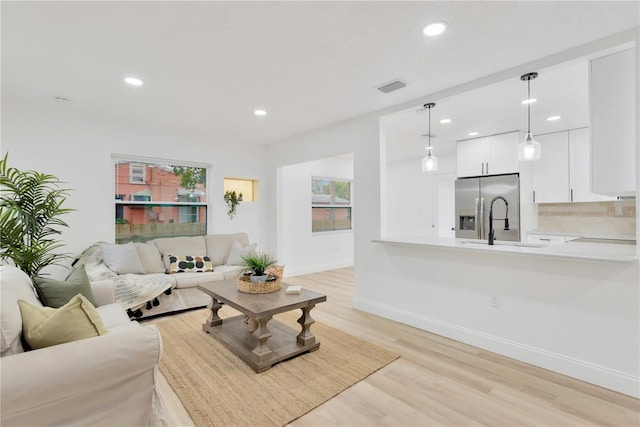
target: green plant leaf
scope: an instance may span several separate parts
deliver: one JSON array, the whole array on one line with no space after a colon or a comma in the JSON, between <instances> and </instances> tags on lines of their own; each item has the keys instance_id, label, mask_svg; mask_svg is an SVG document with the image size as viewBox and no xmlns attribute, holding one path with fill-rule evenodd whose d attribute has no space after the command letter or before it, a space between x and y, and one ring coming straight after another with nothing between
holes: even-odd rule
<instances>
[{"instance_id":1,"label":"green plant leaf","mask_svg":"<svg viewBox=\"0 0 640 427\"><path fill-rule=\"evenodd\" d=\"M61 241L51 238L62 233L61 229L69 226L60 216L74 211L61 205L67 200L69 190L61 187L62 182L55 176L34 171L21 171L8 165L8 153L0 162L0 258L11 261L30 276L38 273L46 266L60 263L69 256L53 252L63 246Z\"/></svg>"}]
</instances>

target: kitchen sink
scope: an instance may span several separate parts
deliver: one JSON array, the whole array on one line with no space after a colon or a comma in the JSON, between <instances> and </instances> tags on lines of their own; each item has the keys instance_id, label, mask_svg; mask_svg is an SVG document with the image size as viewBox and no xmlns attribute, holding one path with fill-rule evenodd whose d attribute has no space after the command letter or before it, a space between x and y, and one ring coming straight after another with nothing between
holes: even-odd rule
<instances>
[{"instance_id":1,"label":"kitchen sink","mask_svg":"<svg viewBox=\"0 0 640 427\"><path fill-rule=\"evenodd\" d=\"M504 246L521 247L538 248L542 248L548 245L520 242L502 241L494 241L494 246ZM459 242L463 244L488 245L487 241L483 240L466 240Z\"/></svg>"}]
</instances>

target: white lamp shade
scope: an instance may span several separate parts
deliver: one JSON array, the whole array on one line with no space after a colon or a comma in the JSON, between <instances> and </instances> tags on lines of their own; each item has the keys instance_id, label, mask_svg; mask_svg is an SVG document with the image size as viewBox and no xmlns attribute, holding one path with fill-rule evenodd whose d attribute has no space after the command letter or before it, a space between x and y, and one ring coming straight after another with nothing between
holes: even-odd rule
<instances>
[{"instance_id":1,"label":"white lamp shade","mask_svg":"<svg viewBox=\"0 0 640 427\"><path fill-rule=\"evenodd\" d=\"M540 143L534 140L532 134L529 132L526 137L525 140L518 145L518 155L519 161L532 161L540 159L541 152L541 148Z\"/></svg>"},{"instance_id":2,"label":"white lamp shade","mask_svg":"<svg viewBox=\"0 0 640 427\"><path fill-rule=\"evenodd\" d=\"M427 154L422 160L422 171L425 172L430 172L437 171L438 167L438 159L434 156L432 154L430 149Z\"/></svg>"}]
</instances>

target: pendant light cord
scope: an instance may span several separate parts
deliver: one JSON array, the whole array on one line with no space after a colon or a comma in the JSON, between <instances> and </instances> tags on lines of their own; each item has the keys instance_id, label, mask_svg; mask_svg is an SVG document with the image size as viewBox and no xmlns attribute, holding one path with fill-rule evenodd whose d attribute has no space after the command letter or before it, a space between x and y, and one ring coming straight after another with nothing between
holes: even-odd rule
<instances>
[{"instance_id":1,"label":"pendant light cord","mask_svg":"<svg viewBox=\"0 0 640 427\"><path fill-rule=\"evenodd\" d=\"M527 80L528 84L528 105L527 103L528 109L528 134L532 133L530 131L531 126L530 125L530 108L531 104L530 89L530 79Z\"/></svg>"},{"instance_id":2,"label":"pendant light cord","mask_svg":"<svg viewBox=\"0 0 640 427\"><path fill-rule=\"evenodd\" d=\"M429 108L429 126L428 130L429 138L429 143L430 151L432 151L431 138L431 105Z\"/></svg>"}]
</instances>

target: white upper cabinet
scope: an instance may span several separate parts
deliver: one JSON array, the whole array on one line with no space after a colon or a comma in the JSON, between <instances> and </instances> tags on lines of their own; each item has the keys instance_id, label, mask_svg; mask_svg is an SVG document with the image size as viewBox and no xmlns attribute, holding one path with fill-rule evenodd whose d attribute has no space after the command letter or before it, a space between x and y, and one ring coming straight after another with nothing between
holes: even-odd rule
<instances>
[{"instance_id":1,"label":"white upper cabinet","mask_svg":"<svg viewBox=\"0 0 640 427\"><path fill-rule=\"evenodd\" d=\"M589 134L589 128L582 128L569 131L569 157L570 161L569 165L570 179L570 201L577 202L592 201L615 200L615 197L602 195L591 192L590 188L591 172Z\"/></svg>"},{"instance_id":2,"label":"white upper cabinet","mask_svg":"<svg viewBox=\"0 0 640 427\"><path fill-rule=\"evenodd\" d=\"M541 145L541 154L540 159L532 162L532 178L533 202L538 203L554 203L567 202L570 200L569 177L569 150L568 131L535 136L534 137Z\"/></svg>"},{"instance_id":3,"label":"white upper cabinet","mask_svg":"<svg viewBox=\"0 0 640 427\"><path fill-rule=\"evenodd\" d=\"M590 116L592 191L599 194L618 195L634 195L636 190L636 123L637 117L635 97L636 93L636 65L635 50L631 48L616 53L592 60L590 66Z\"/></svg>"},{"instance_id":4,"label":"white upper cabinet","mask_svg":"<svg viewBox=\"0 0 640 427\"><path fill-rule=\"evenodd\" d=\"M461 141L457 142L457 176L461 177L515 173L519 172L519 165L517 153L517 146L519 142L520 132L511 132L509 133L474 139Z\"/></svg>"},{"instance_id":5,"label":"white upper cabinet","mask_svg":"<svg viewBox=\"0 0 640 427\"><path fill-rule=\"evenodd\" d=\"M513 132L504 134L496 135L489 137L490 155L486 168L487 174L498 174L515 173L519 171L519 164L517 148L520 141L521 132Z\"/></svg>"},{"instance_id":6,"label":"white upper cabinet","mask_svg":"<svg viewBox=\"0 0 640 427\"><path fill-rule=\"evenodd\" d=\"M485 164L487 160L488 138L480 138L471 140L459 141L457 144L457 177L463 177L484 175Z\"/></svg>"},{"instance_id":7,"label":"white upper cabinet","mask_svg":"<svg viewBox=\"0 0 640 427\"><path fill-rule=\"evenodd\" d=\"M615 200L615 197L606 196L590 192L590 183L591 173L590 169L589 128L582 128L573 130L541 135L534 137L541 145L541 159L531 162L532 174L532 200L536 203L555 203Z\"/></svg>"}]
</instances>

